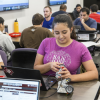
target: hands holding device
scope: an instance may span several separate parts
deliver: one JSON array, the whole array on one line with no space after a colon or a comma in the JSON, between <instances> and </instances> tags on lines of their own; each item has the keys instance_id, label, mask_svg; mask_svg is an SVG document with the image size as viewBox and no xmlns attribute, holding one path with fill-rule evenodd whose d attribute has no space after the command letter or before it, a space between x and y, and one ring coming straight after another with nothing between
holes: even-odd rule
<instances>
[{"instance_id":1,"label":"hands holding device","mask_svg":"<svg viewBox=\"0 0 100 100\"><path fill-rule=\"evenodd\" d=\"M58 66L62 63L55 62L51 62L50 65L51 70L55 72L58 72L60 68L60 66Z\"/></svg>"},{"instance_id":2,"label":"hands holding device","mask_svg":"<svg viewBox=\"0 0 100 100\"><path fill-rule=\"evenodd\" d=\"M70 78L71 74L65 66L64 68L62 63L61 70L58 74L61 74L61 77L64 79ZM60 78L59 76L58 78Z\"/></svg>"},{"instance_id":3,"label":"hands holding device","mask_svg":"<svg viewBox=\"0 0 100 100\"><path fill-rule=\"evenodd\" d=\"M68 78L69 78L70 74L71 75L67 68L66 69L65 65L57 62L51 62L50 65L52 71L56 72L56 78L61 78L61 77L65 79Z\"/></svg>"}]
</instances>

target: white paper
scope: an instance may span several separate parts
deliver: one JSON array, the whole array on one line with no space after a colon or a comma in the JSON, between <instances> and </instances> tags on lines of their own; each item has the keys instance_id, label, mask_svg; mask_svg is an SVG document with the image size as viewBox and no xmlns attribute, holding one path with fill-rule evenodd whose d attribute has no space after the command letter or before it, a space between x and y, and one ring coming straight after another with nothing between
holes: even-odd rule
<instances>
[{"instance_id":1,"label":"white paper","mask_svg":"<svg viewBox=\"0 0 100 100\"><path fill-rule=\"evenodd\" d=\"M96 43L91 41L87 42L80 42L83 43L86 47L95 46L100 46L100 43Z\"/></svg>"}]
</instances>

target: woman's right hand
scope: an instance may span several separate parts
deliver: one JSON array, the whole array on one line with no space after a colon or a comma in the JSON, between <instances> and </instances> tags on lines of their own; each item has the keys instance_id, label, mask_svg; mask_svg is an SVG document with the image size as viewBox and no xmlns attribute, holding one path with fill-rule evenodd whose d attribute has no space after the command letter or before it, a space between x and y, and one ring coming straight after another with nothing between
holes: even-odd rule
<instances>
[{"instance_id":1,"label":"woman's right hand","mask_svg":"<svg viewBox=\"0 0 100 100\"><path fill-rule=\"evenodd\" d=\"M50 62L50 69L55 72L58 72L61 67L59 65L63 63L54 62Z\"/></svg>"}]
</instances>

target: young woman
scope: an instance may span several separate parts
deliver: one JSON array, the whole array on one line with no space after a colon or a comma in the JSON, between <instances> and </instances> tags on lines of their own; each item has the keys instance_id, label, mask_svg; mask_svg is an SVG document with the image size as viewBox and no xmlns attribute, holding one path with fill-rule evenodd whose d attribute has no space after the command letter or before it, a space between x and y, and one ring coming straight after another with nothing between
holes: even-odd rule
<instances>
[{"instance_id":1,"label":"young woman","mask_svg":"<svg viewBox=\"0 0 100 100\"><path fill-rule=\"evenodd\" d=\"M60 67L60 66L58 65L63 64L67 67L65 68L63 68L62 72L60 72L62 78L66 79L67 78L71 78L71 81L87 81L95 79L98 79L98 72L90 54L87 48L81 43L76 41L76 34L74 33L73 26L71 18L67 15L63 14L64 15L58 15L54 18L53 25L54 38L47 38L43 40L37 52L36 61L35 59L34 69L40 70L41 73L45 75L49 75L58 71ZM80 66L82 63L86 70L86 72L81 74L76 74L77 70Z\"/></svg>"}]
</instances>

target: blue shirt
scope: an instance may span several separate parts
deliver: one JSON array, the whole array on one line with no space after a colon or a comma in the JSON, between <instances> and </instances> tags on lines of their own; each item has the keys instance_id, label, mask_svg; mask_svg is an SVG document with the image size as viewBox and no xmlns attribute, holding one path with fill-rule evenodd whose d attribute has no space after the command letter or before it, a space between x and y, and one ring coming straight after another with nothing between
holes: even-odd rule
<instances>
[{"instance_id":1,"label":"blue shirt","mask_svg":"<svg viewBox=\"0 0 100 100\"><path fill-rule=\"evenodd\" d=\"M45 18L42 26L43 27L51 29L52 27L52 23L54 19L54 17L50 17L52 18L48 21L47 22Z\"/></svg>"},{"instance_id":2,"label":"blue shirt","mask_svg":"<svg viewBox=\"0 0 100 100\"><path fill-rule=\"evenodd\" d=\"M94 19L90 18L86 21L85 20L85 24L89 26L90 28L94 28L97 29L97 23ZM74 25L80 25L81 26L81 30L85 30L85 29L80 20L80 18L78 18L74 21Z\"/></svg>"}]
</instances>

